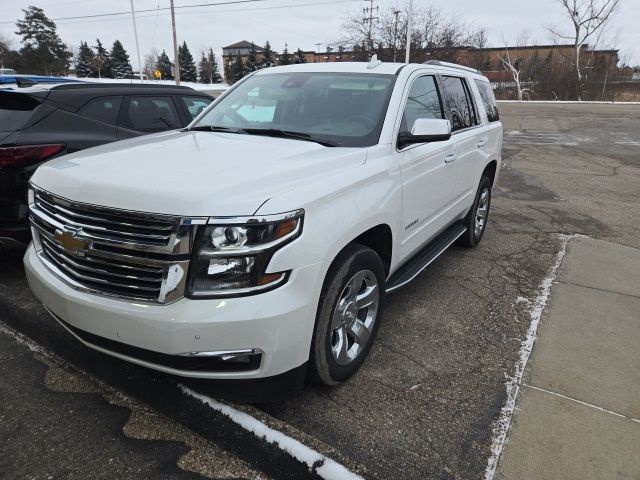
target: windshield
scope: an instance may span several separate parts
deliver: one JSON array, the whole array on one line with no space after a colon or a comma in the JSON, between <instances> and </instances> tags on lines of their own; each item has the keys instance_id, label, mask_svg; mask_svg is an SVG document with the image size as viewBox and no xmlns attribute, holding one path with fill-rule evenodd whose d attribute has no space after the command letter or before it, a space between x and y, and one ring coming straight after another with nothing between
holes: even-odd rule
<instances>
[{"instance_id":1,"label":"windshield","mask_svg":"<svg viewBox=\"0 0 640 480\"><path fill-rule=\"evenodd\" d=\"M247 79L214 104L201 120L191 128L203 129L210 127L226 128L236 133L259 134L280 134L289 138L306 139L327 145L353 147L363 147L375 145L378 141L395 78L394 75L321 73L299 72L289 73L258 74Z\"/></svg>"}]
</instances>

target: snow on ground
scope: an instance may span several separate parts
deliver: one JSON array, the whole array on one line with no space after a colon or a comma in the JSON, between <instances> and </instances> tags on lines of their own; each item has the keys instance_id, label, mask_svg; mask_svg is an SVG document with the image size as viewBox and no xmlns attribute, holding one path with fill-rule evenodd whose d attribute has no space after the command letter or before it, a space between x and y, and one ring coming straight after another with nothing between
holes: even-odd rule
<instances>
[{"instance_id":1,"label":"snow on ground","mask_svg":"<svg viewBox=\"0 0 640 480\"><path fill-rule=\"evenodd\" d=\"M210 407L225 415L241 427L277 446L299 461L304 463L311 469L316 468L316 475L325 480L364 480L359 476L340 464L281 432L271 428L261 421L246 413L238 410L225 403L219 402L207 396L198 393L179 383L179 388L186 394L201 401Z\"/></svg>"},{"instance_id":2,"label":"snow on ground","mask_svg":"<svg viewBox=\"0 0 640 480\"><path fill-rule=\"evenodd\" d=\"M557 272L565 255L568 242L573 238L583 236L578 234L566 235L558 235L561 243L553 264L539 286L535 298L529 299L519 296L516 300L515 304L526 304L529 308L530 324L526 336L522 341L518 360L515 365L515 371L512 378L505 373L507 380L505 384L507 394L507 398L499 416L493 427L493 438L491 452L485 472L484 480L493 480L501 453L506 442L508 434L524 372L534 345L540 320L544 309L548 301Z\"/></svg>"}]
</instances>

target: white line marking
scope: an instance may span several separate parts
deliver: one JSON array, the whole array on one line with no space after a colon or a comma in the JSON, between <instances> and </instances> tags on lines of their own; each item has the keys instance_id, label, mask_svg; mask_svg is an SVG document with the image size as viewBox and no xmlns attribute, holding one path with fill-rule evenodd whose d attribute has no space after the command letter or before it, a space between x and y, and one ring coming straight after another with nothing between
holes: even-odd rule
<instances>
[{"instance_id":1,"label":"white line marking","mask_svg":"<svg viewBox=\"0 0 640 480\"><path fill-rule=\"evenodd\" d=\"M523 375L537 335L537 331L541 316L549 297L551 288L556 277L557 271L565 255L568 242L572 238L584 236L576 234L572 235L557 235L561 240L561 246L547 275L542 281L539 287L537 296L531 301L530 316L530 324L525 338L521 343L519 358L515 365L515 375L511 378L505 373L507 380L505 384L507 396L505 403L498 418L495 422L493 428L493 437L491 451L485 471L485 480L493 480L499 459L505 444L513 414ZM517 302L522 304L522 297L518 297Z\"/></svg>"},{"instance_id":2,"label":"white line marking","mask_svg":"<svg viewBox=\"0 0 640 480\"><path fill-rule=\"evenodd\" d=\"M299 461L306 464L311 470L318 461L323 463L316 469L316 473L325 480L363 480L363 478L340 464L281 432L271 428L261 421L246 413L238 410L228 405L196 392L182 384L178 384L179 388L187 395L197 399L229 418L244 429L265 440L277 446Z\"/></svg>"},{"instance_id":3,"label":"white line marking","mask_svg":"<svg viewBox=\"0 0 640 480\"><path fill-rule=\"evenodd\" d=\"M316 463L323 462L316 469L316 473L325 480L364 480L362 477L352 472L342 465L279 431L272 429L259 420L230 406L198 393L179 383L179 388L186 394L199 400L225 415L242 427L267 441L276 445L298 460L308 465L311 470ZM0 332L9 335L19 343L26 346L32 351L48 357L57 359L56 355L48 351L21 333L0 322Z\"/></svg>"},{"instance_id":4,"label":"white line marking","mask_svg":"<svg viewBox=\"0 0 640 480\"><path fill-rule=\"evenodd\" d=\"M609 414L627 419L635 422L640 423L640 419L636 419L607 409L605 409L596 405L586 402L555 392L531 385L524 383L523 382L522 386L540 391L549 394L587 406Z\"/></svg>"}]
</instances>

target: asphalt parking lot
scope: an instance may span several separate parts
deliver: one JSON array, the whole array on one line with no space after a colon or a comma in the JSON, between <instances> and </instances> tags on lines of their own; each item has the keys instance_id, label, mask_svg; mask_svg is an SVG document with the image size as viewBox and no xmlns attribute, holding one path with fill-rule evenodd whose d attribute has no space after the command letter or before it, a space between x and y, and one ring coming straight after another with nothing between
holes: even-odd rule
<instances>
[{"instance_id":1,"label":"asphalt parking lot","mask_svg":"<svg viewBox=\"0 0 640 480\"><path fill-rule=\"evenodd\" d=\"M308 385L298 397L269 404L237 407L277 431L283 432L367 479L483 479L493 439L492 429L506 398L505 378L512 374L530 319L527 305L535 296L560 247L559 234L579 234L640 248L640 105L597 105L504 103L500 105L505 132L502 173L495 188L489 225L482 242L474 251L453 247L410 285L389 297L383 326L366 364L350 381L332 390ZM28 291L22 271L20 250L0 251L0 328L0 398L0 478L189 478L302 478L309 475L309 467L240 427L224 414L183 393L176 379L115 360L80 346L50 318ZM209 386L201 382L184 382L191 391L212 396ZM15 342L15 331L25 335L33 344Z\"/></svg>"}]
</instances>

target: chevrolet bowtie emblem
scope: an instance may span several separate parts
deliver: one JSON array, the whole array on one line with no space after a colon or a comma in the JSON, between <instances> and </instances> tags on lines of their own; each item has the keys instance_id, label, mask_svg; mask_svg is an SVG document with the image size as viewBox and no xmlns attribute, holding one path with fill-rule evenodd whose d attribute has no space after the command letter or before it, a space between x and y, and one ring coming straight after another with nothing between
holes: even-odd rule
<instances>
[{"instance_id":1,"label":"chevrolet bowtie emblem","mask_svg":"<svg viewBox=\"0 0 640 480\"><path fill-rule=\"evenodd\" d=\"M54 239L66 250L75 254L83 255L90 246L90 241L86 239L78 237L78 231L56 229L54 236Z\"/></svg>"}]
</instances>

